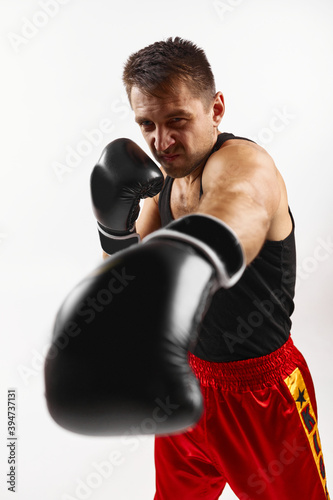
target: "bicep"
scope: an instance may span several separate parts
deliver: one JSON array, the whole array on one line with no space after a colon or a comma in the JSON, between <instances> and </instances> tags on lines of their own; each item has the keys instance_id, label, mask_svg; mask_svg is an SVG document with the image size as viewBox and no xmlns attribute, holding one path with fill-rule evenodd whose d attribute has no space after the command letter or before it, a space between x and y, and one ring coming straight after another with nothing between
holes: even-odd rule
<instances>
[{"instance_id":1,"label":"bicep","mask_svg":"<svg viewBox=\"0 0 333 500\"><path fill-rule=\"evenodd\" d=\"M198 212L214 216L220 219L235 231L242 245L247 263L251 262L258 254L266 238L273 219L279 207L281 196L281 190L277 175L277 170L272 159L266 152L247 146L236 147L236 144L214 154L207 162L202 179L203 193Z\"/></svg>"},{"instance_id":2,"label":"bicep","mask_svg":"<svg viewBox=\"0 0 333 500\"><path fill-rule=\"evenodd\" d=\"M281 194L280 185L278 181L278 173L275 165L269 154L259 146L250 144L234 145L222 148L209 159L205 168L202 180L203 184L203 190L207 196L202 198L205 205L210 200L214 201L216 207L229 203L240 198L252 205L257 206L259 210L263 210L267 213L267 217L271 219L278 208Z\"/></svg>"}]
</instances>

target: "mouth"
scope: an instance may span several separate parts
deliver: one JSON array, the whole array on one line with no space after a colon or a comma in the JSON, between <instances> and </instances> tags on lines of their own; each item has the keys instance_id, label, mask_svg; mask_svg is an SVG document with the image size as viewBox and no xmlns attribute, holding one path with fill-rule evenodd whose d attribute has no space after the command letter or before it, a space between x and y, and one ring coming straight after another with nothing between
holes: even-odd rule
<instances>
[{"instance_id":1,"label":"mouth","mask_svg":"<svg viewBox=\"0 0 333 500\"><path fill-rule=\"evenodd\" d=\"M164 155L160 156L160 159L161 161L170 162L174 161L177 157L178 159L179 154L175 154L171 155Z\"/></svg>"}]
</instances>

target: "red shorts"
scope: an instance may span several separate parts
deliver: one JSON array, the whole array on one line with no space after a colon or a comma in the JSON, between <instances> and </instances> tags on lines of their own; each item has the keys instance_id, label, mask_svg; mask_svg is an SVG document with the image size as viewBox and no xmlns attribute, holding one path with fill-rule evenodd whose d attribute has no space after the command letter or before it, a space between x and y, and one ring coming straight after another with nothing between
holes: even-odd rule
<instances>
[{"instance_id":1,"label":"red shorts","mask_svg":"<svg viewBox=\"0 0 333 500\"><path fill-rule=\"evenodd\" d=\"M227 482L239 499L244 500L329 500L322 449L317 426L317 410L313 383L305 360L290 338L281 348L266 356L249 360L226 363L217 363L204 361L190 354L189 358L190 364L201 385L205 406L204 415L194 428L182 434L159 437L155 439L156 490L155 500L218 500Z\"/></svg>"}]
</instances>

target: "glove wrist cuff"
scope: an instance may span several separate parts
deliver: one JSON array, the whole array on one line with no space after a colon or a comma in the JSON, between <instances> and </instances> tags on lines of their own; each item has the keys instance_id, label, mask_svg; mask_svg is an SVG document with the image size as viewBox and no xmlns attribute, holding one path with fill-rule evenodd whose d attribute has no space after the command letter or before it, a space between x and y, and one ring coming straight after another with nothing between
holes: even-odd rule
<instances>
[{"instance_id":1,"label":"glove wrist cuff","mask_svg":"<svg viewBox=\"0 0 333 500\"><path fill-rule=\"evenodd\" d=\"M133 232L124 233L120 235L111 234L108 232L98 223L98 229L100 240L101 246L105 253L111 255L117 252L125 249L131 246L140 242L140 236L133 228Z\"/></svg>"},{"instance_id":2,"label":"glove wrist cuff","mask_svg":"<svg viewBox=\"0 0 333 500\"><path fill-rule=\"evenodd\" d=\"M219 219L210 215L198 214L184 216L169 224L164 229L154 232L143 240L145 241L150 238L167 238L185 242L189 244L202 254L208 260L209 260L216 270L218 283L220 287L229 288L236 284L244 272L246 266L243 250L237 236L229 226Z\"/></svg>"}]
</instances>

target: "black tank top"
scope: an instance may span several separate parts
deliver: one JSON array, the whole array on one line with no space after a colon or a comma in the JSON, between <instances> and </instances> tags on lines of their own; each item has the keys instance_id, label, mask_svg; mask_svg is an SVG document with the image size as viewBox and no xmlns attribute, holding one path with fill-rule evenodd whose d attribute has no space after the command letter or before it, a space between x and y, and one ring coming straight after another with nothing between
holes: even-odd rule
<instances>
[{"instance_id":1,"label":"black tank top","mask_svg":"<svg viewBox=\"0 0 333 500\"><path fill-rule=\"evenodd\" d=\"M247 267L243 275L237 284L231 288L218 290L213 297L199 330L197 341L190 349L193 354L202 359L214 362L224 362L242 360L261 356L271 353L283 345L289 337L291 326L291 321L290 317L294 309L294 295L296 275L296 256L294 230L294 221L290 211L293 227L288 237L281 241L266 241L257 257ZM159 209L163 227L173 220L170 205L170 197L172 185L174 179L167 176L162 190L159 197ZM237 139L249 140L229 133L221 133L210 155L217 151L226 140ZM200 197L203 192L200 188Z\"/></svg>"}]
</instances>

